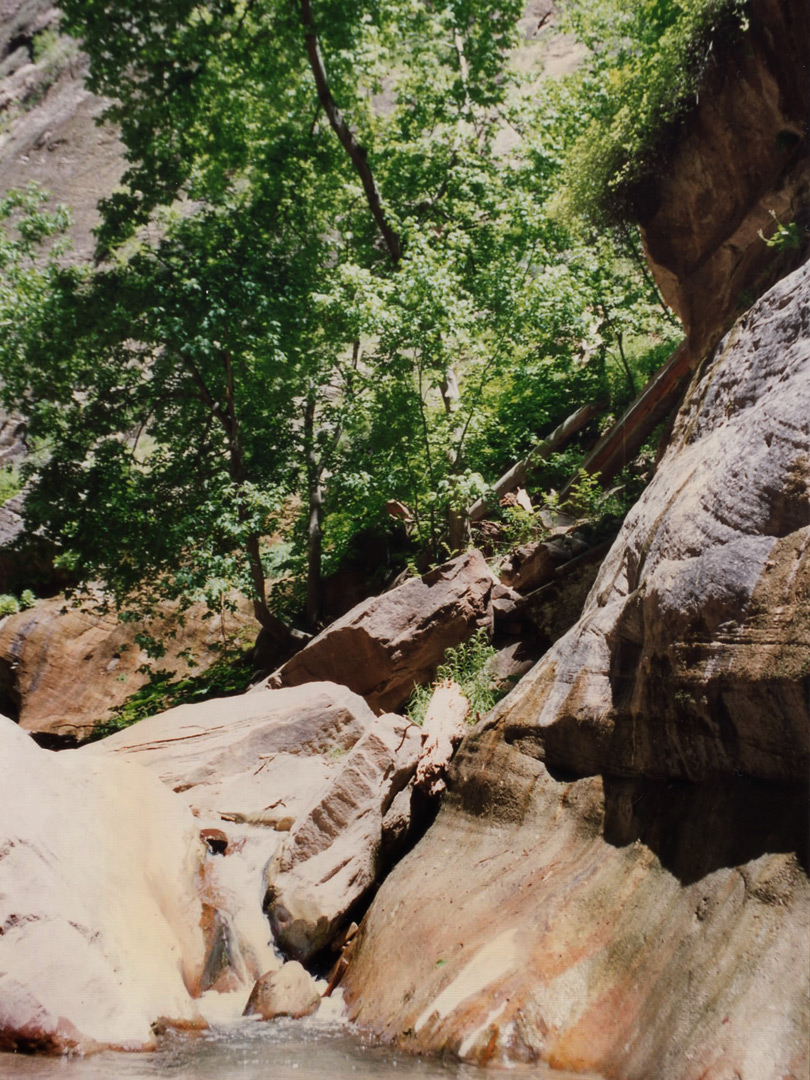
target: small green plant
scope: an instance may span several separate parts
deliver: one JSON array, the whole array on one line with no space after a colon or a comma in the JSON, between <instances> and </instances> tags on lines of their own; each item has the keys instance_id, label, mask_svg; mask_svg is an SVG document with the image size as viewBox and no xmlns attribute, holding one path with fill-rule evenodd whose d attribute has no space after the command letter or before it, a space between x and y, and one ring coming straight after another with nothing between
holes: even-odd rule
<instances>
[{"instance_id":1,"label":"small green plant","mask_svg":"<svg viewBox=\"0 0 810 1080\"><path fill-rule=\"evenodd\" d=\"M770 211L772 217L776 225L776 229L769 237L765 236L763 230L759 230L758 235L768 247L778 250L797 250L801 247L803 239L797 222L793 221L786 225L781 223L774 212Z\"/></svg>"},{"instance_id":2,"label":"small green plant","mask_svg":"<svg viewBox=\"0 0 810 1080\"><path fill-rule=\"evenodd\" d=\"M577 479L573 484L567 500L567 504L585 517L598 517L601 513L604 500L604 493L600 482L599 473L589 473L581 467L577 473Z\"/></svg>"},{"instance_id":3,"label":"small green plant","mask_svg":"<svg viewBox=\"0 0 810 1080\"><path fill-rule=\"evenodd\" d=\"M14 466L10 465L0 470L0 505L2 505L17 494L22 489L22 484L18 470Z\"/></svg>"},{"instance_id":4,"label":"small green plant","mask_svg":"<svg viewBox=\"0 0 810 1080\"><path fill-rule=\"evenodd\" d=\"M421 726L424 721L428 706L436 685L446 680L451 680L457 683L470 704L468 723L472 724L493 707L502 695L492 678L489 668L496 652L490 642L486 631L480 627L468 641L446 651L443 662L438 668L433 683L415 688L407 707L407 715L415 723Z\"/></svg>"},{"instance_id":5,"label":"small green plant","mask_svg":"<svg viewBox=\"0 0 810 1080\"><path fill-rule=\"evenodd\" d=\"M19 609L24 611L29 609L36 604L36 597L32 590L26 589L21 592L19 600Z\"/></svg>"},{"instance_id":6,"label":"small green plant","mask_svg":"<svg viewBox=\"0 0 810 1080\"><path fill-rule=\"evenodd\" d=\"M14 595L8 594L0 594L0 618L4 617L8 615L17 613L20 609L19 601Z\"/></svg>"},{"instance_id":7,"label":"small green plant","mask_svg":"<svg viewBox=\"0 0 810 1080\"><path fill-rule=\"evenodd\" d=\"M505 507L503 513L504 519L503 540L509 549L518 547L536 538L542 529L542 525L535 511L526 509L519 505Z\"/></svg>"}]
</instances>

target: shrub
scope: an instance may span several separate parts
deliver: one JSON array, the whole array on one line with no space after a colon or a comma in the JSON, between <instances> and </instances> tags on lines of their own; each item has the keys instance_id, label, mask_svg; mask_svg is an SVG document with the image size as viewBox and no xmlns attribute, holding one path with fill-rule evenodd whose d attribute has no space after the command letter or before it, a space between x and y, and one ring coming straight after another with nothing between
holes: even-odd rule
<instances>
[{"instance_id":1,"label":"shrub","mask_svg":"<svg viewBox=\"0 0 810 1080\"><path fill-rule=\"evenodd\" d=\"M481 627L468 641L446 651L442 664L437 669L435 680L430 684L415 688L407 707L407 715L416 724L422 726L435 685L447 679L457 682L470 704L468 723L474 723L494 706L502 695L496 686L489 671L492 660L496 653L495 648L491 645L486 631Z\"/></svg>"}]
</instances>

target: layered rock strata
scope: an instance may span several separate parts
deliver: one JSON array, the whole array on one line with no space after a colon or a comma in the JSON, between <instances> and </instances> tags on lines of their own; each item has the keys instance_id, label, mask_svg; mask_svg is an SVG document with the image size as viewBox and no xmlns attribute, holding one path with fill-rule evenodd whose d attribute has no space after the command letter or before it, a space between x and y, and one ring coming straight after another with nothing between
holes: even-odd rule
<instances>
[{"instance_id":1,"label":"layered rock strata","mask_svg":"<svg viewBox=\"0 0 810 1080\"><path fill-rule=\"evenodd\" d=\"M606 559L579 621L461 746L439 821L383 885L362 927L345 982L353 1016L368 1030L413 1050L449 1051L476 1062L547 1061L555 1067L596 1071L612 1080L720 1080L799 1080L809 1069L807 940L810 917L806 813L810 714L810 635L806 619L810 594L810 319L810 265L774 287L734 328L697 373L659 469Z\"/></svg>"}]
</instances>

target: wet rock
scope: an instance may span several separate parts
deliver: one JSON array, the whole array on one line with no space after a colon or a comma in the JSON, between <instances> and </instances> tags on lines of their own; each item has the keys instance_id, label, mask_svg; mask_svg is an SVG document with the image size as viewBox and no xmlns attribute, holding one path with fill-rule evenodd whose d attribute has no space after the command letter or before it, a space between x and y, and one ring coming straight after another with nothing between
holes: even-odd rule
<instances>
[{"instance_id":1,"label":"wet rock","mask_svg":"<svg viewBox=\"0 0 810 1080\"><path fill-rule=\"evenodd\" d=\"M193 812L204 837L226 838L224 853L206 855L199 894L206 907L206 989L231 990L239 986L251 986L262 973L278 968L269 926L262 909L264 869L297 821L303 821L339 776L357 744L381 723L361 697L336 684L314 684L181 706L142 721L121 732L80 749L79 755L114 757L139 763L180 794Z\"/></svg>"},{"instance_id":2,"label":"wet rock","mask_svg":"<svg viewBox=\"0 0 810 1080\"><path fill-rule=\"evenodd\" d=\"M491 595L495 581L481 553L471 551L417 579L411 579L388 592L362 603L330 626L256 689L299 685L314 681L327 680L341 683L364 697L376 713L400 707L416 685L430 681L446 650L466 640L481 626L492 626Z\"/></svg>"},{"instance_id":3,"label":"wet rock","mask_svg":"<svg viewBox=\"0 0 810 1080\"><path fill-rule=\"evenodd\" d=\"M0 1050L83 1051L108 1046L137 1049L154 1046L152 1024L160 1018L187 1026L201 1023L193 998L198 994L205 955L196 885L203 850L194 820L184 803L145 770L121 761L86 757L73 750L57 754L42 749L12 721L0 716L0 1012Z\"/></svg>"},{"instance_id":4,"label":"wet rock","mask_svg":"<svg viewBox=\"0 0 810 1080\"><path fill-rule=\"evenodd\" d=\"M279 970L262 975L253 988L244 1011L245 1016L257 1016L266 1021L282 1016L290 1016L297 1019L313 1014L320 1005L321 995L312 976L297 961L288 961Z\"/></svg>"}]
</instances>

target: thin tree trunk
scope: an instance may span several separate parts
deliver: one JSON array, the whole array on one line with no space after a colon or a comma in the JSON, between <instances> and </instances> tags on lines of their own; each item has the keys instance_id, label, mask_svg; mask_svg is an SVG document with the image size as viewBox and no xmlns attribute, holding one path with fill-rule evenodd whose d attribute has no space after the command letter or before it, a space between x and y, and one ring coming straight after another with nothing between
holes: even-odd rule
<instances>
[{"instance_id":1,"label":"thin tree trunk","mask_svg":"<svg viewBox=\"0 0 810 1080\"><path fill-rule=\"evenodd\" d=\"M237 490L237 516L240 523L245 523L247 514L241 495L247 477L235 404L234 379L231 351L226 351L223 358L226 378L226 410L224 414L220 413L228 440L230 471L231 478ZM290 631L286 624L271 612L267 604L266 581L260 548L260 537L252 530L246 538L245 547L253 593L253 608L255 617L265 631L280 643L289 639Z\"/></svg>"},{"instance_id":2,"label":"thin tree trunk","mask_svg":"<svg viewBox=\"0 0 810 1080\"><path fill-rule=\"evenodd\" d=\"M401 242L399 236L389 223L383 209L380 193L368 162L366 149L359 144L337 105L331 91L325 66L318 39L315 19L310 0L299 0L301 20L305 30L305 40L308 58L314 77L319 100L333 129L351 161L361 181L367 202L394 264L398 264L401 258Z\"/></svg>"},{"instance_id":3,"label":"thin tree trunk","mask_svg":"<svg viewBox=\"0 0 810 1080\"><path fill-rule=\"evenodd\" d=\"M307 567L306 620L308 628L315 629L320 618L322 605L322 540L323 490L321 482L322 471L315 445L315 424L316 404L314 395L307 400L304 421L304 435L306 451L308 497L309 511L307 529Z\"/></svg>"}]
</instances>

